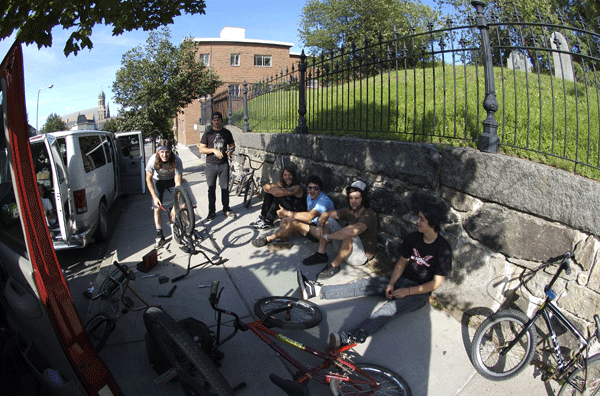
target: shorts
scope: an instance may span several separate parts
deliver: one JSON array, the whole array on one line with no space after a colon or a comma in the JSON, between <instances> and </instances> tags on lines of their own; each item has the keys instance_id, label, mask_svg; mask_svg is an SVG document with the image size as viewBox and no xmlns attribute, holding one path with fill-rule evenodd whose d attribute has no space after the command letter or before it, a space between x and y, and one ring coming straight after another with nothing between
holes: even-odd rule
<instances>
[{"instance_id":1,"label":"shorts","mask_svg":"<svg viewBox=\"0 0 600 396\"><path fill-rule=\"evenodd\" d=\"M345 260L349 265L358 266L366 264L368 260L364 247L361 240L359 236L354 236L352 242L352 250L349 256ZM340 224L334 219L330 217L327 224L330 233L337 231L342 228ZM334 240L331 242L334 247L336 254L340 247L342 241Z\"/></svg>"},{"instance_id":2,"label":"shorts","mask_svg":"<svg viewBox=\"0 0 600 396\"><path fill-rule=\"evenodd\" d=\"M156 193L162 204L165 190L168 190L172 197L174 193L175 184L175 180L173 179L161 180L153 179L153 185ZM164 202L163 205L164 207Z\"/></svg>"}]
</instances>

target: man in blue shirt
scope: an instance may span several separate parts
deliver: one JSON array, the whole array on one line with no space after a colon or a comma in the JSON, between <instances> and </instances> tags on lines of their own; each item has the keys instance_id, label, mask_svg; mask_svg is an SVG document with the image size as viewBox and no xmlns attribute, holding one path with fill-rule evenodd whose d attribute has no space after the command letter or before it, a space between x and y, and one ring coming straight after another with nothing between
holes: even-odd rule
<instances>
[{"instance_id":1,"label":"man in blue shirt","mask_svg":"<svg viewBox=\"0 0 600 396\"><path fill-rule=\"evenodd\" d=\"M307 212L294 212L281 207L276 213L281 220L279 229L274 233L265 237L259 237L251 241L255 247L261 247L268 246L272 250L280 250L291 246L287 240L289 236L295 233L305 236L316 243L319 239L316 236L318 217L325 212L335 210L334 205L330 198L322 192L323 184L322 180L317 175L311 175L307 181ZM274 240L282 241L273 245Z\"/></svg>"}]
</instances>

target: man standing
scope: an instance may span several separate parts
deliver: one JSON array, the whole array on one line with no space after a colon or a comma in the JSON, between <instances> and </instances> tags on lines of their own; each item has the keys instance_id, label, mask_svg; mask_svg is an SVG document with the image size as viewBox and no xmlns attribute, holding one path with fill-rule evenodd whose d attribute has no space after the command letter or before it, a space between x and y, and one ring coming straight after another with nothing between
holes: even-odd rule
<instances>
[{"instance_id":1,"label":"man standing","mask_svg":"<svg viewBox=\"0 0 600 396\"><path fill-rule=\"evenodd\" d=\"M333 242L336 252L336 257L331 263L327 264L316 278L321 280L328 279L340 272L340 264L344 260L351 265L363 265L375 256L377 241L377 221L375 212L370 208L366 193L366 184L358 179L345 189L349 207L324 213L318 218L316 236L319 240L319 246L317 252L304 260L302 264L309 265L327 263L329 259L325 249L329 243ZM345 222L346 226L342 228L337 220Z\"/></svg>"},{"instance_id":2,"label":"man standing","mask_svg":"<svg viewBox=\"0 0 600 396\"><path fill-rule=\"evenodd\" d=\"M418 213L417 231L406 236L400 248L400 258L397 262L390 277L383 276L372 278L363 278L349 284L331 285L323 285L315 281L309 280L298 270L297 278L304 300L318 296L323 299L332 299L365 296L384 296L388 301L370 315L370 317L349 331L330 334L330 343L333 347L354 342L360 343L393 318L416 310L426 305L432 292L441 286L446 276L450 275L452 266L452 250L447 240L439 234L441 224L446 221L448 209L441 199L414 193L411 200L413 210Z\"/></svg>"},{"instance_id":3,"label":"man standing","mask_svg":"<svg viewBox=\"0 0 600 396\"><path fill-rule=\"evenodd\" d=\"M334 210L334 205L330 198L322 192L323 184L322 180L316 175L310 175L307 181L307 212L294 212L281 207L277 212L278 217L281 218L280 227L276 232L266 237L259 237L251 241L255 247L261 247L269 245L269 250L279 250L292 246L286 241L289 236L295 233L305 236L316 243L319 239L316 236L318 216L327 211ZM282 240L277 244L272 244L277 239Z\"/></svg>"},{"instance_id":4,"label":"man standing","mask_svg":"<svg viewBox=\"0 0 600 396\"><path fill-rule=\"evenodd\" d=\"M200 154L206 154L206 176L208 187L208 202L209 208L207 220L211 220L215 217L216 207L216 190L217 178L221 191L221 200L224 214L229 217L235 218L236 216L229 206L229 194L228 187L229 171L228 154L232 152L235 148L235 144L232 133L227 129L223 127L223 120L221 112L213 112L211 119L212 125L202 136L198 146Z\"/></svg>"}]
</instances>

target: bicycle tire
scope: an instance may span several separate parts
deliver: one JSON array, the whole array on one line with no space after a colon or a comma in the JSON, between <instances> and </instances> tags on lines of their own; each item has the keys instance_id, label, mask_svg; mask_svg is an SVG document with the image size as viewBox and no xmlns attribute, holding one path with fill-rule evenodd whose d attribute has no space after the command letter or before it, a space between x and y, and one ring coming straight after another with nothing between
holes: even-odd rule
<instances>
[{"instance_id":1,"label":"bicycle tire","mask_svg":"<svg viewBox=\"0 0 600 396\"><path fill-rule=\"evenodd\" d=\"M255 189L255 183L253 179L250 179L247 184L247 186L245 189L244 196L244 200L243 204L245 208L246 208L250 207L252 199L254 195Z\"/></svg>"},{"instance_id":2,"label":"bicycle tire","mask_svg":"<svg viewBox=\"0 0 600 396\"><path fill-rule=\"evenodd\" d=\"M535 353L537 334L534 326L530 327L521 340L505 355L500 355L500 348L513 340L525 326L529 319L524 313L516 310L504 310L496 313L487 318L479 327L474 336L471 351L471 361L477 371L488 380L499 381L506 380L519 374L529 365Z\"/></svg>"},{"instance_id":3,"label":"bicycle tire","mask_svg":"<svg viewBox=\"0 0 600 396\"><path fill-rule=\"evenodd\" d=\"M233 189L235 184L236 176L232 173L231 172L229 176L228 191L230 195L233 193Z\"/></svg>"},{"instance_id":4,"label":"bicycle tire","mask_svg":"<svg viewBox=\"0 0 600 396\"><path fill-rule=\"evenodd\" d=\"M355 366L359 369L351 372L345 372L344 376L348 378L347 382L337 379L330 380L330 390L333 396L358 396L362 395L377 396L389 395L400 396L412 396L412 390L406 381L398 374L384 367L367 363L359 363ZM365 375L376 381L379 385L378 389L373 389L373 386L362 382L365 380ZM353 382L359 379L360 383Z\"/></svg>"},{"instance_id":5,"label":"bicycle tire","mask_svg":"<svg viewBox=\"0 0 600 396\"><path fill-rule=\"evenodd\" d=\"M175 219L172 226L172 237L175 242L180 245L182 244L182 239L184 236L182 230L182 221L179 215L180 214L176 214Z\"/></svg>"},{"instance_id":6,"label":"bicycle tire","mask_svg":"<svg viewBox=\"0 0 600 396\"><path fill-rule=\"evenodd\" d=\"M587 395L600 395L600 353L589 358L587 364L588 371L587 374L587 385L585 388L585 393L581 393L568 382L565 382L559 391L558 396ZM569 380L574 381L581 389L586 383L586 376L582 368L578 368L569 376Z\"/></svg>"},{"instance_id":7,"label":"bicycle tire","mask_svg":"<svg viewBox=\"0 0 600 396\"><path fill-rule=\"evenodd\" d=\"M261 319L269 312L282 307L290 303L292 304L291 310L281 312L269 317L265 324L283 329L300 330L311 328L317 326L322 320L323 316L319 307L312 302L292 297L285 297L272 296L259 299L254 306L255 314Z\"/></svg>"},{"instance_id":8,"label":"bicycle tire","mask_svg":"<svg viewBox=\"0 0 600 396\"><path fill-rule=\"evenodd\" d=\"M189 236L193 233L195 225L195 220L193 206L190 198L187 192L184 187L180 185L175 187L173 195L175 214L180 219L181 223L181 229L182 233Z\"/></svg>"},{"instance_id":9,"label":"bicycle tire","mask_svg":"<svg viewBox=\"0 0 600 396\"><path fill-rule=\"evenodd\" d=\"M88 335L93 346L97 352L101 351L105 345L110 335L114 329L116 324L114 320L104 313L99 313L90 319L84 327Z\"/></svg>"},{"instance_id":10,"label":"bicycle tire","mask_svg":"<svg viewBox=\"0 0 600 396\"><path fill-rule=\"evenodd\" d=\"M203 350L197 345L180 325L160 308L151 306L144 314L144 321L147 331L171 364L175 369L181 382L198 394L220 396L234 396L234 392L226 380Z\"/></svg>"},{"instance_id":11,"label":"bicycle tire","mask_svg":"<svg viewBox=\"0 0 600 396\"><path fill-rule=\"evenodd\" d=\"M247 175L244 174L240 179L236 187L236 194L237 196L241 196L244 190L243 188L246 182Z\"/></svg>"}]
</instances>

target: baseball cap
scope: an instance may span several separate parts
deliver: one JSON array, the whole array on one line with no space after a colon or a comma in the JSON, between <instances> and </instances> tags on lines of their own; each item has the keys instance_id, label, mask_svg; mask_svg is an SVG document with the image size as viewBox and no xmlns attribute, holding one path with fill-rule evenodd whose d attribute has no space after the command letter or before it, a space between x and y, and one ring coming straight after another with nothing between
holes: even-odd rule
<instances>
[{"instance_id":1,"label":"baseball cap","mask_svg":"<svg viewBox=\"0 0 600 396\"><path fill-rule=\"evenodd\" d=\"M362 191L360 192L364 192L366 188L366 183L360 180L357 180L353 182L347 189L348 191L351 187L352 188Z\"/></svg>"},{"instance_id":2,"label":"baseball cap","mask_svg":"<svg viewBox=\"0 0 600 396\"><path fill-rule=\"evenodd\" d=\"M212 114L211 119L215 119L217 118L222 120L223 118L221 113L219 112L215 112L213 113Z\"/></svg>"}]
</instances>

